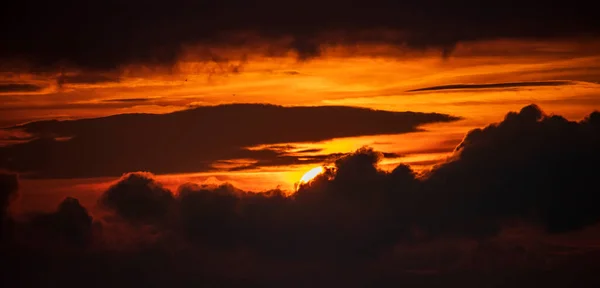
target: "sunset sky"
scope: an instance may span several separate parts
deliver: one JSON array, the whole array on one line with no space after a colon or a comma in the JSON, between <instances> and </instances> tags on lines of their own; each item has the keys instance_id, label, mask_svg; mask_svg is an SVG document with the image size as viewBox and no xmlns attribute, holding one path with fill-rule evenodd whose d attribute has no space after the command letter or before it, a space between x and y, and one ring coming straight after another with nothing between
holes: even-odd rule
<instances>
[{"instance_id":1,"label":"sunset sky","mask_svg":"<svg viewBox=\"0 0 600 288\"><path fill-rule=\"evenodd\" d=\"M149 237L142 222L163 232L163 224L188 226L184 220L147 220L142 212L120 202L119 193L135 198L148 191L158 207L163 204L204 224L197 214L186 214L185 197L214 188L216 195L234 195L242 205L254 205L248 191L270 195L279 189L293 205L318 210L322 201L361 227L360 213L372 213L370 204L338 208L329 197L304 200L317 195L364 189L420 192L402 201L401 217L415 217L415 222L402 222L403 233L451 237L489 233L481 225L489 225L501 243L515 233L506 223L536 223L562 232L598 222L600 216L585 204L599 199L587 190L598 153L598 113L600 109L600 22L593 4L578 1L543 3L528 0L485 3L478 1L367 1L359 3L344 1L185 1L24 1L14 2L0 13L0 173L18 174L18 196L14 202L9 190L0 204L13 217L73 209L100 221L107 232L104 244L122 241L113 239L114 219L127 223L127 241ZM219 211L224 202L211 198L198 210ZM587 191L575 200L563 193L565 188ZM590 236L575 235L566 242L600 238L593 228ZM345 224L324 221L336 231L346 231ZM297 219L308 232L318 234L320 230ZM547 197L536 194L545 189L558 192ZM403 246L398 251L409 254L416 252ZM268 201L269 213L280 208ZM10 175L3 187L12 187ZM564 241L537 235L547 241ZM430 251L435 241L423 245ZM356 177L368 182L353 183Z\"/></svg>"},{"instance_id":2,"label":"sunset sky","mask_svg":"<svg viewBox=\"0 0 600 288\"><path fill-rule=\"evenodd\" d=\"M305 155L321 156L337 153L347 153L366 145L383 152L396 153L401 156L383 161L382 168L393 167L399 163L407 163L419 171L444 160L469 130L502 120L506 111L513 111L532 103L539 105L547 112L561 115L573 120L579 120L592 111L600 108L600 100L597 96L600 88L600 41L582 38L534 40L495 40L459 42L450 55L444 58L436 49L420 50L383 44L359 46L322 46L318 57L300 61L293 51L279 56L264 56L261 50L243 52L243 61L199 61L185 52L169 67L132 64L108 71L87 71L77 67L41 73L5 71L2 75L2 113L0 121L5 127L34 121L51 119L70 120L128 113L167 113L203 106L237 103L265 103L286 106L350 106L392 111L437 112L462 118L457 121L419 126L422 131L400 134L374 135L368 131L359 131L350 137L339 138L334 135L317 142L304 139L295 143L271 143L257 147L289 145L294 147L291 152L310 149ZM303 173L320 164L274 165L227 171L226 162L220 161L209 171L188 171L164 176L167 181L180 184L189 181L231 182L244 189L259 191L279 186L290 191ZM18 130L2 130L2 145L28 141L27 134ZM93 189L102 189L122 173L131 172L124 170L110 178L98 179ZM68 189L90 180L72 179L73 186L64 181L55 188ZM220 159L228 161L253 163L254 159ZM270 123L263 128L267 131L278 123ZM306 122L305 130L317 129ZM24 181L24 188L37 184ZM230 121L244 122L232 115ZM222 133L237 133L235 129Z\"/></svg>"}]
</instances>

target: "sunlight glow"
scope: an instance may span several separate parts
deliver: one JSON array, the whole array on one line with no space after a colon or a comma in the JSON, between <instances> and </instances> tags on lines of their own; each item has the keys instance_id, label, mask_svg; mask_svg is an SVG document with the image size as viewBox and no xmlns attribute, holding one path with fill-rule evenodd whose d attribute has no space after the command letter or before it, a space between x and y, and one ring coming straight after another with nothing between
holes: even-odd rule
<instances>
[{"instance_id":1,"label":"sunlight glow","mask_svg":"<svg viewBox=\"0 0 600 288\"><path fill-rule=\"evenodd\" d=\"M299 182L299 184L307 183L311 181L313 179L320 174L324 172L324 168L322 166L318 166L318 167L313 168L304 174L301 178Z\"/></svg>"}]
</instances>

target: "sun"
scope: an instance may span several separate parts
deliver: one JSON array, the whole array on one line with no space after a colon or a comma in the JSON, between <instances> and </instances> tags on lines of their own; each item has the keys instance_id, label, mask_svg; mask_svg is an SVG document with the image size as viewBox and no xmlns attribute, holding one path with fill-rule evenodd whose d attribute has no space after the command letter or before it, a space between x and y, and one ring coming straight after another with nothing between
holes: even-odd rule
<instances>
[{"instance_id":1,"label":"sun","mask_svg":"<svg viewBox=\"0 0 600 288\"><path fill-rule=\"evenodd\" d=\"M313 168L304 174L301 178L299 182L299 184L304 184L309 182L317 176L325 171L322 165L317 167Z\"/></svg>"}]
</instances>

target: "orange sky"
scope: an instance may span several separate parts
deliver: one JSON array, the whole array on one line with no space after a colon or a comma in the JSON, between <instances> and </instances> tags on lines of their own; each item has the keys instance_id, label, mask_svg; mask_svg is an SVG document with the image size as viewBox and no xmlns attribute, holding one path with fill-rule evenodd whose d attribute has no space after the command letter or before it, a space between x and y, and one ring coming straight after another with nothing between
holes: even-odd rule
<instances>
[{"instance_id":1,"label":"orange sky","mask_svg":"<svg viewBox=\"0 0 600 288\"><path fill-rule=\"evenodd\" d=\"M396 111L439 112L464 117L461 121L424 127L429 131L397 135L386 135L338 139L317 143L297 143L302 148L324 148L323 153L349 152L367 144L379 150L404 154L403 158L384 161L383 168L402 162L408 163L420 170L437 161L442 161L468 130L501 120L508 111L515 111L530 103L537 103L548 113L556 113L571 119L579 119L600 107L600 43L585 40L544 42L499 40L492 42L461 43L449 58L443 60L437 52L418 52L387 47L325 47L321 57L300 63L294 56L269 58L254 56L247 51L227 51L233 55L244 55L244 61L216 62L196 62L192 56L184 57L173 67L123 67L118 71L101 75L106 78L118 78L118 82L56 85L60 73L24 74L5 73L0 75L2 83L27 83L43 86L42 90L34 92L0 92L0 124L7 125L40 119L93 117L132 112L166 113L196 105L212 105L226 103L268 103L284 105L349 105ZM232 182L244 189L264 190L280 185L289 190L302 174L314 166L295 166L221 174L210 174L163 176L175 184L189 180L202 182L211 177ZM410 90L440 85L472 83L480 84L551 80L570 80L569 85L450 90L419 92L406 92ZM50 180L26 180L25 189ZM74 182L91 182L87 180L74 180L60 187L75 187ZM110 182L115 179L98 179L92 183ZM77 75L77 71L62 71L68 75Z\"/></svg>"}]
</instances>

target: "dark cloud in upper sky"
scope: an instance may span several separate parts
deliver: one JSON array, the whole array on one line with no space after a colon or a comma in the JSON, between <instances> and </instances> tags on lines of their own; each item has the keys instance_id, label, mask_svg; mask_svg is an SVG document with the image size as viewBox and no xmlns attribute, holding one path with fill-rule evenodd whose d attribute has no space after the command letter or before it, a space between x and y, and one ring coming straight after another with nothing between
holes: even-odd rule
<instances>
[{"instance_id":1,"label":"dark cloud in upper sky","mask_svg":"<svg viewBox=\"0 0 600 288\"><path fill-rule=\"evenodd\" d=\"M346 0L319 1L311 0L292 3L270 0L259 1L225 0L191 1L187 0L159 1L56 1L51 2L27 0L13 2L1 11L0 27L4 45L0 48L0 59L24 58L36 69L48 69L56 66L69 65L90 69L107 70L118 68L122 65L136 63L150 65L172 64L180 54L183 45L199 45L204 47L204 60L223 58L210 49L216 47L262 47L263 53L273 55L287 51L296 51L301 59L319 56L321 46L325 44L347 44L376 43L402 45L418 49L430 47L439 49L447 56L456 43L462 41L507 38L527 38L542 39L599 34L600 22L590 1L555 1L541 4L532 0L491 3L471 0L458 2L437 0L419 1L371 1L349 4ZM9 67L10 62L5 62L4 67Z\"/></svg>"},{"instance_id":2,"label":"dark cloud in upper sky","mask_svg":"<svg viewBox=\"0 0 600 288\"><path fill-rule=\"evenodd\" d=\"M433 91L456 90L481 89L494 89L517 88L535 87L554 86L558 86L573 85L578 83L574 81L531 81L529 82L513 82L499 83L477 84L455 84L427 87L409 90L405 92L420 92Z\"/></svg>"},{"instance_id":3,"label":"dark cloud in upper sky","mask_svg":"<svg viewBox=\"0 0 600 288\"><path fill-rule=\"evenodd\" d=\"M42 90L45 87L39 85L22 83L9 83L7 84L0 84L0 93L15 92L34 92Z\"/></svg>"},{"instance_id":4,"label":"dark cloud in upper sky","mask_svg":"<svg viewBox=\"0 0 600 288\"><path fill-rule=\"evenodd\" d=\"M112 176L118 176L131 171L148 171L159 174L209 171L214 161L252 157L264 165L283 163L300 163L298 156L267 149L263 151L251 151L246 148L262 144L321 141L338 137L416 132L422 124L455 121L457 117L434 113L396 112L337 106L307 107L286 107L256 104L235 104L203 107L167 114L125 114L99 118L68 121L43 121L28 123L18 128L39 138L32 141L0 148L0 167L26 173L31 172L37 177L57 177L62 178ZM72 137L67 141L56 141L56 137Z\"/></svg>"}]
</instances>

